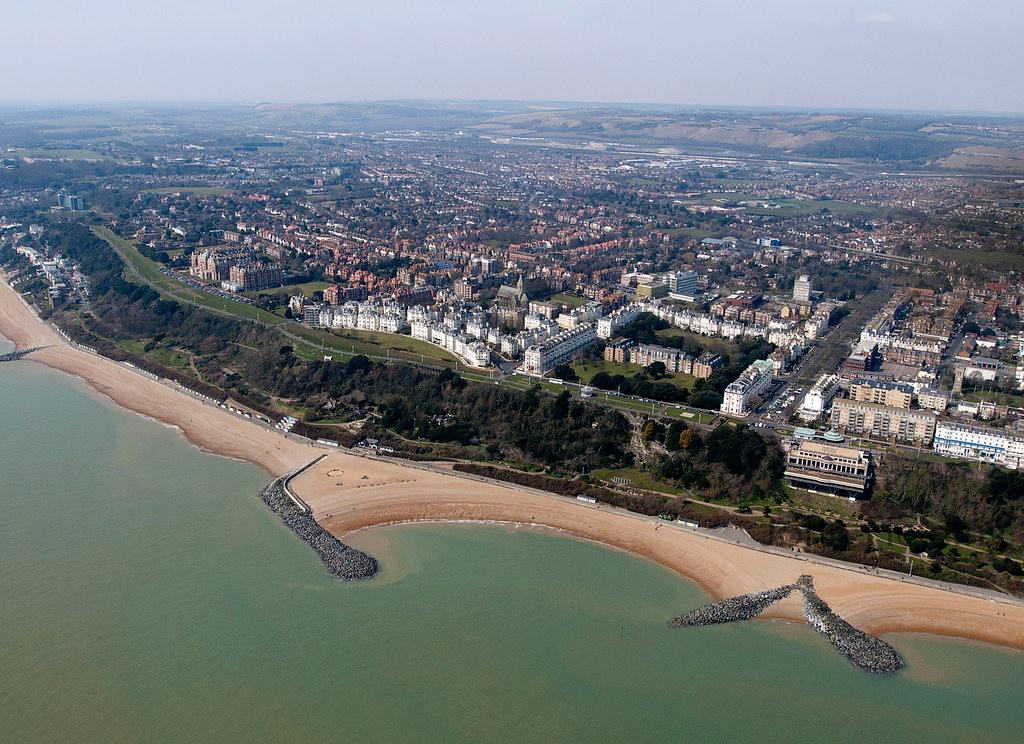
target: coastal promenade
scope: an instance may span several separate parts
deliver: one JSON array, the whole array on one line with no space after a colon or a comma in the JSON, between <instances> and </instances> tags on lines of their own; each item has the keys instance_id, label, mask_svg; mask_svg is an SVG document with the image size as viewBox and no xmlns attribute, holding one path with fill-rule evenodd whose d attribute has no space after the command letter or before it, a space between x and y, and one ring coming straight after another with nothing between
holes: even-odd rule
<instances>
[{"instance_id":1,"label":"coastal promenade","mask_svg":"<svg viewBox=\"0 0 1024 744\"><path fill-rule=\"evenodd\" d=\"M547 527L644 556L692 579L718 598L756 592L791 583L804 574L813 574L818 593L838 613L858 627L875 634L899 631L932 633L976 639L1024 649L1024 605L1009 597L981 595L964 586L950 592L931 583L895 579L883 573L763 547L758 549L736 543L735 538L690 529L599 505L592 505L543 492L449 471L440 466L367 456L321 447L232 413L179 387L72 345L39 319L16 292L0 281L0 332L20 348L47 346L32 355L32 360L76 376L124 407L178 428L188 439L204 450L258 464L275 478L306 468L289 479L289 489L311 509L317 522L340 540L357 530L378 525L417 521L461 521L504 522L535 528ZM805 622L801 606L783 601L767 610L762 616Z\"/></svg>"}]
</instances>

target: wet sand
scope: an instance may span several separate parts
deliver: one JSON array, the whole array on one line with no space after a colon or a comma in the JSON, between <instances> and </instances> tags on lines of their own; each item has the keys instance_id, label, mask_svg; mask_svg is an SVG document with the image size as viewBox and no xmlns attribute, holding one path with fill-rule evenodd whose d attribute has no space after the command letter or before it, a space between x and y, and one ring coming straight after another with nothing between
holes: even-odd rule
<instances>
[{"instance_id":1,"label":"wet sand","mask_svg":"<svg viewBox=\"0 0 1024 744\"><path fill-rule=\"evenodd\" d=\"M31 360L79 377L119 405L179 428L185 437L204 450L257 464L276 477L285 474L328 452L327 457L291 481L291 489L311 507L319 523L340 538L359 528L410 521L495 520L543 525L643 556L696 581L717 598L749 593L793 582L803 573L813 574L819 594L845 619L869 633L922 632L973 639L1024 649L1024 605L1007 603L866 574L860 568L844 569L739 546L667 523L513 486L469 479L439 470L376 459L318 447L242 418L182 392L174 384L157 381L113 361L74 348L36 316L15 291L0 280L0 333L22 347L49 346L31 355ZM798 601L790 598L771 608L764 616L804 622Z\"/></svg>"}]
</instances>

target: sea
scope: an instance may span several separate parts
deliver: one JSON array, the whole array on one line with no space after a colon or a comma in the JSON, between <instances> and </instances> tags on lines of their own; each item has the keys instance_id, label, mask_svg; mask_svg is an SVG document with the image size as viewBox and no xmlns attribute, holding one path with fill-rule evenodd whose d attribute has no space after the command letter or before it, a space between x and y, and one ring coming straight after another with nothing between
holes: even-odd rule
<instances>
[{"instance_id":1,"label":"sea","mask_svg":"<svg viewBox=\"0 0 1024 744\"><path fill-rule=\"evenodd\" d=\"M384 571L372 581L348 585L327 575L316 557L264 507L257 495L269 477L255 466L203 453L170 428L120 409L78 380L25 360L0 366L0 742L672 742L779 741L1020 742L1024 728L1024 654L978 643L900 634L886 636L910 662L895 678L875 678L853 667L807 626L768 620L697 629L671 629L668 619L709 599L696 584L641 558L541 530L459 525L414 525L357 532L352 542L380 558Z\"/></svg>"}]
</instances>

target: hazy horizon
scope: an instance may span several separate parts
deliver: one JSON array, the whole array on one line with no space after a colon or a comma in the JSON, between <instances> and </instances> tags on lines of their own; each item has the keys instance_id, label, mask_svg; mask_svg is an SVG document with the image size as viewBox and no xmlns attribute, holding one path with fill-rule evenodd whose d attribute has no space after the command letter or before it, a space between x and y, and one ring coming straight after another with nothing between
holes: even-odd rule
<instances>
[{"instance_id":1,"label":"hazy horizon","mask_svg":"<svg viewBox=\"0 0 1024 744\"><path fill-rule=\"evenodd\" d=\"M487 0L427 0L417 3L381 0L372 6L316 0L290 4L274 0L257 0L240 9L222 0L183 0L172 10L119 0L100 0L89 5L61 0L43 4L16 2L3 12L8 32L0 56L6 79L0 89L0 102L11 105L338 103L390 101L491 101L775 109L829 109L1002 114L1024 114L1024 92L1016 49L1024 32L1024 3L996 0L972 7L952 0L895 0L868 4L846 0L824 6L811 0L781 0L770 4L729 0L639 0L628 7L610 0L522 0L510 4Z\"/></svg>"}]
</instances>

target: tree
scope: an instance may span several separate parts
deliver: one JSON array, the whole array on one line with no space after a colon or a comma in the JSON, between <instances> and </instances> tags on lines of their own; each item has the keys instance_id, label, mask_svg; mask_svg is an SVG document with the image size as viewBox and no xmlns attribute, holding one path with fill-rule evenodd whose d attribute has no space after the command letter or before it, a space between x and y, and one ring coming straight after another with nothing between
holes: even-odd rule
<instances>
[{"instance_id":1,"label":"tree","mask_svg":"<svg viewBox=\"0 0 1024 744\"><path fill-rule=\"evenodd\" d=\"M686 429L678 433L678 443L679 449L686 451L690 451L692 445L694 440L694 432L690 429Z\"/></svg>"},{"instance_id":2,"label":"tree","mask_svg":"<svg viewBox=\"0 0 1024 744\"><path fill-rule=\"evenodd\" d=\"M837 551L844 551L849 547L850 539L844 523L840 520L837 520L825 526L821 533L820 542L827 547Z\"/></svg>"},{"instance_id":3,"label":"tree","mask_svg":"<svg viewBox=\"0 0 1024 744\"><path fill-rule=\"evenodd\" d=\"M368 357L364 355L356 355L349 359L346 365L346 373L350 375L355 374L353 373L367 372L371 369L372 365Z\"/></svg>"},{"instance_id":4,"label":"tree","mask_svg":"<svg viewBox=\"0 0 1024 744\"><path fill-rule=\"evenodd\" d=\"M654 378L659 378L666 374L666 367L664 363L659 361L655 361L648 365L645 370L648 375Z\"/></svg>"},{"instance_id":5,"label":"tree","mask_svg":"<svg viewBox=\"0 0 1024 744\"><path fill-rule=\"evenodd\" d=\"M552 417L556 420L561 420L566 418L569 412L570 395L568 390L562 390L555 399L552 408Z\"/></svg>"},{"instance_id":6,"label":"tree","mask_svg":"<svg viewBox=\"0 0 1024 744\"><path fill-rule=\"evenodd\" d=\"M555 366L552 373L554 377L560 379L571 382L576 382L580 379L573 367L569 364L564 363Z\"/></svg>"},{"instance_id":7,"label":"tree","mask_svg":"<svg viewBox=\"0 0 1024 744\"><path fill-rule=\"evenodd\" d=\"M648 444L654 436L656 430L654 421L647 421L644 425L641 431L641 438L644 443Z\"/></svg>"}]
</instances>

